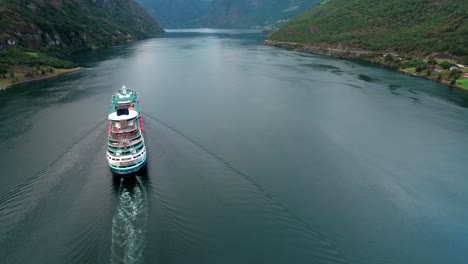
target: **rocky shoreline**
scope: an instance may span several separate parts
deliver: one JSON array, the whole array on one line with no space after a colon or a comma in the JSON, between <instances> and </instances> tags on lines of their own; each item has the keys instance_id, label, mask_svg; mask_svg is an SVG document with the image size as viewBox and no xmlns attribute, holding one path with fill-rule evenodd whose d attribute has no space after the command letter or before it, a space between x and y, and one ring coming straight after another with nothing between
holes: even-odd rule
<instances>
[{"instance_id":1,"label":"rocky shoreline","mask_svg":"<svg viewBox=\"0 0 468 264\"><path fill-rule=\"evenodd\" d=\"M271 46L289 49L296 51L309 53L323 55L340 58L359 59L363 59L370 55L376 54L374 52L352 48L340 45L333 46L329 46L325 47L321 45L306 44L294 42L285 42L270 40L264 40L263 45Z\"/></svg>"}]
</instances>

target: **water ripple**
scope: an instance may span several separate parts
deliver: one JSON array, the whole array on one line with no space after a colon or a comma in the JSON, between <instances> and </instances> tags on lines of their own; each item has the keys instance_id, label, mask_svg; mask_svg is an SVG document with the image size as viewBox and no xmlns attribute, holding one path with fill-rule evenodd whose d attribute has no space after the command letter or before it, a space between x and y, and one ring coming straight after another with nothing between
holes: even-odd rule
<instances>
[{"instance_id":1,"label":"water ripple","mask_svg":"<svg viewBox=\"0 0 468 264\"><path fill-rule=\"evenodd\" d=\"M125 185L123 178L121 181L118 192L118 203L116 211L112 220L112 234L111 257L111 263L123 263L127 264L140 263L142 259L143 252L146 241L145 236L148 217L148 198L147 193L140 176L136 176L136 185L133 188Z\"/></svg>"},{"instance_id":2,"label":"water ripple","mask_svg":"<svg viewBox=\"0 0 468 264\"><path fill-rule=\"evenodd\" d=\"M282 204L279 199L267 191L251 177L236 168L221 157L206 148L170 125L162 121L157 118L145 113L148 118L162 125L185 139L208 155L216 160L233 176L237 176L241 183L233 183L227 188L222 189L231 192L236 190L242 192L243 199L239 201L234 201L237 199L226 199L231 202L238 203L245 203L245 207L255 213L247 214L253 217L261 217L264 221L261 223L268 228L262 228L263 232L277 233L279 238L289 234L283 232L295 234L292 243L296 243L298 247L308 246L304 250L318 263L349 263L348 259L338 249L331 240L313 228L306 222L297 217L291 210ZM305 243L300 243L299 236L306 240ZM267 243L283 243L280 241L271 241ZM233 185L243 189L247 188L247 190L240 190ZM230 195L223 192L223 196ZM256 229L257 232L262 232L260 229ZM278 226L286 227L278 229ZM166 203L163 199L162 204ZM174 217L175 213L170 217ZM224 181L223 184L228 184ZM240 218L239 221L244 221ZM246 203L245 198L248 200Z\"/></svg>"},{"instance_id":3,"label":"water ripple","mask_svg":"<svg viewBox=\"0 0 468 264\"><path fill-rule=\"evenodd\" d=\"M35 222L44 212L49 200L57 194L61 187L66 182L64 179L70 170L78 170L85 166L83 159L87 153L87 149L84 145L91 142L83 142L88 136L96 136L103 131L96 129L104 123L99 122L71 144L51 163L44 169L1 197L0 198L0 239L0 258L6 257L11 250L21 244L20 238L25 239L27 233L32 226L23 224L30 221Z\"/></svg>"}]
</instances>

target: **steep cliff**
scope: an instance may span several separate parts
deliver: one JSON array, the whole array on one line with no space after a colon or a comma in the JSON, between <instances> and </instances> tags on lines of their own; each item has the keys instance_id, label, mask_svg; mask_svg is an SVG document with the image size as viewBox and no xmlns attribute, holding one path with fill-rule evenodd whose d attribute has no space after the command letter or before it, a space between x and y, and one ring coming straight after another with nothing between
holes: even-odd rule
<instances>
[{"instance_id":1,"label":"steep cliff","mask_svg":"<svg viewBox=\"0 0 468 264\"><path fill-rule=\"evenodd\" d=\"M75 64L56 58L62 55L85 49L108 46L133 40L145 38L163 31L151 16L134 0L0 0L0 90L13 84L32 80L48 78L69 71Z\"/></svg>"},{"instance_id":2,"label":"steep cliff","mask_svg":"<svg viewBox=\"0 0 468 264\"><path fill-rule=\"evenodd\" d=\"M0 0L0 49L9 46L18 46L28 49L45 51L72 52L81 49L112 45L118 43L144 38L163 31L149 14L133 0Z\"/></svg>"}]
</instances>

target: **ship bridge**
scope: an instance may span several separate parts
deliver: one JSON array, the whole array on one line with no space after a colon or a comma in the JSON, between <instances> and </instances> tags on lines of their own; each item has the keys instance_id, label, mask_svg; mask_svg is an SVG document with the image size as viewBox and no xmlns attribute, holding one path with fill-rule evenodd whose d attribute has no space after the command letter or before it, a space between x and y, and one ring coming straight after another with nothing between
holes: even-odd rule
<instances>
[{"instance_id":1,"label":"ship bridge","mask_svg":"<svg viewBox=\"0 0 468 264\"><path fill-rule=\"evenodd\" d=\"M134 119L138 117L138 112L134 110L129 110L127 109L127 111L120 111L119 110L125 110L126 109L118 109L118 110L118 111L112 113L108 116L109 121L116 122L118 122L126 120L130 120ZM128 115L127 112L128 111ZM124 112L126 113L123 113Z\"/></svg>"}]
</instances>

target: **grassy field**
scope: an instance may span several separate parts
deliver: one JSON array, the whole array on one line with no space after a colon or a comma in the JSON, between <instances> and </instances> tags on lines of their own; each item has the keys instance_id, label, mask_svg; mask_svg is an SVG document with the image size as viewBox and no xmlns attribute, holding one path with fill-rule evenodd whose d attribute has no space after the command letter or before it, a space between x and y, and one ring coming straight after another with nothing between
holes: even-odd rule
<instances>
[{"instance_id":1,"label":"grassy field","mask_svg":"<svg viewBox=\"0 0 468 264\"><path fill-rule=\"evenodd\" d=\"M36 52L32 52L23 48L19 47L11 47L0 50L0 75L7 75L11 72L17 72L21 73L24 72L21 68L31 68L28 70L33 70L33 68L37 68L39 71L45 66L56 68L74 68L75 66L72 62L63 60L44 53Z\"/></svg>"},{"instance_id":2,"label":"grassy field","mask_svg":"<svg viewBox=\"0 0 468 264\"><path fill-rule=\"evenodd\" d=\"M412 74L416 73L416 68L414 67L410 67L412 68L400 69L403 71L408 73L412 73Z\"/></svg>"},{"instance_id":3,"label":"grassy field","mask_svg":"<svg viewBox=\"0 0 468 264\"><path fill-rule=\"evenodd\" d=\"M462 78L464 77L460 78L461 79L457 80L456 85L466 90L468 90L468 78Z\"/></svg>"},{"instance_id":4,"label":"grassy field","mask_svg":"<svg viewBox=\"0 0 468 264\"><path fill-rule=\"evenodd\" d=\"M80 68L59 68L57 69L49 67L44 66L42 67L16 67L13 72L14 78L9 75L0 75L0 89L4 89L16 84L21 83L38 80L52 78L60 75L78 70Z\"/></svg>"}]
</instances>

